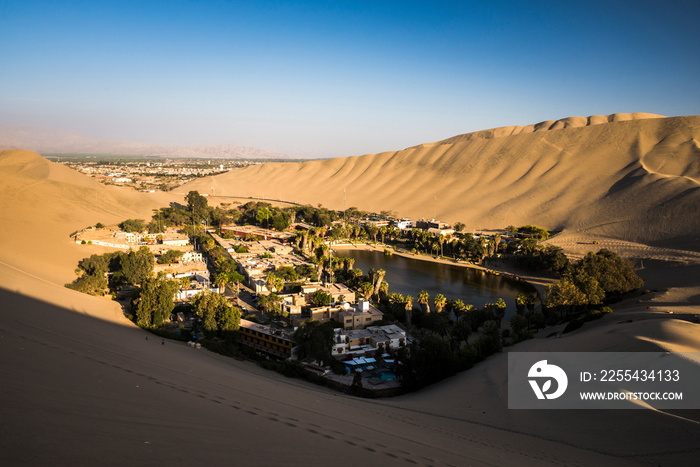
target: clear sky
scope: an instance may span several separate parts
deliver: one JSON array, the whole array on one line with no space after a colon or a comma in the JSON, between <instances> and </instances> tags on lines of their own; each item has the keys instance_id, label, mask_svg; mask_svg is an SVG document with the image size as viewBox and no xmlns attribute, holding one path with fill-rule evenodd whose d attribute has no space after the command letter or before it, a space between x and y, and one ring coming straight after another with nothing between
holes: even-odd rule
<instances>
[{"instance_id":1,"label":"clear sky","mask_svg":"<svg viewBox=\"0 0 700 467\"><path fill-rule=\"evenodd\" d=\"M672 116L700 114L700 2L648 1L383 1L379 0L270 2L260 1L66 1L0 0L0 123L45 126L81 132L92 138L170 145L231 144L257 147L297 157L345 156L396 150L477 130L567 117L622 112L648 112Z\"/></svg>"}]
</instances>

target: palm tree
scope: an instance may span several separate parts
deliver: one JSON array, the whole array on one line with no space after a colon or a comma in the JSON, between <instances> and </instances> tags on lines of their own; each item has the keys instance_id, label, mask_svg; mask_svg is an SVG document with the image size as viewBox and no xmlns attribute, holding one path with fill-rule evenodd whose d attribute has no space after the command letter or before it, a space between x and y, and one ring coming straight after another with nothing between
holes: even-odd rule
<instances>
[{"instance_id":1,"label":"palm tree","mask_svg":"<svg viewBox=\"0 0 700 467\"><path fill-rule=\"evenodd\" d=\"M406 297L405 309L406 315L405 313L407 327L411 327L411 322L413 306L413 300L412 296L408 295Z\"/></svg>"},{"instance_id":2,"label":"palm tree","mask_svg":"<svg viewBox=\"0 0 700 467\"><path fill-rule=\"evenodd\" d=\"M374 273L374 278L373 295L377 296L378 299L379 290L381 286L381 284L386 273L386 271L382 269L380 269Z\"/></svg>"},{"instance_id":3,"label":"palm tree","mask_svg":"<svg viewBox=\"0 0 700 467\"><path fill-rule=\"evenodd\" d=\"M459 317L463 314L466 307L465 303L460 299L456 299L453 305L453 311L455 312L455 316Z\"/></svg>"},{"instance_id":4,"label":"palm tree","mask_svg":"<svg viewBox=\"0 0 700 467\"><path fill-rule=\"evenodd\" d=\"M327 244L323 243L322 242L315 250L316 257L320 260L325 258L329 250L329 246Z\"/></svg>"},{"instance_id":5,"label":"palm tree","mask_svg":"<svg viewBox=\"0 0 700 467\"><path fill-rule=\"evenodd\" d=\"M323 258L319 259L314 259L313 261L317 268L317 277L319 281L323 281L324 262Z\"/></svg>"},{"instance_id":6,"label":"palm tree","mask_svg":"<svg viewBox=\"0 0 700 467\"><path fill-rule=\"evenodd\" d=\"M353 265L354 265L355 259L351 257L344 257L343 260L344 271L347 272L352 269Z\"/></svg>"},{"instance_id":7,"label":"palm tree","mask_svg":"<svg viewBox=\"0 0 700 467\"><path fill-rule=\"evenodd\" d=\"M390 238L390 240L395 240L399 232L399 230L397 227L393 226L389 226L388 229L388 234Z\"/></svg>"},{"instance_id":8,"label":"palm tree","mask_svg":"<svg viewBox=\"0 0 700 467\"><path fill-rule=\"evenodd\" d=\"M373 238L373 242L376 243L377 239L377 235L380 229L373 224L370 224L365 227L366 232L369 235Z\"/></svg>"},{"instance_id":9,"label":"palm tree","mask_svg":"<svg viewBox=\"0 0 700 467\"><path fill-rule=\"evenodd\" d=\"M422 231L416 228L412 228L410 232L410 237L414 242L418 242L421 237L421 235Z\"/></svg>"},{"instance_id":10,"label":"palm tree","mask_svg":"<svg viewBox=\"0 0 700 467\"><path fill-rule=\"evenodd\" d=\"M464 341L468 344L468 338L472 331L471 328L466 320L458 320L453 326L451 331L453 350L458 350L461 346L461 342Z\"/></svg>"},{"instance_id":11,"label":"palm tree","mask_svg":"<svg viewBox=\"0 0 700 467\"><path fill-rule=\"evenodd\" d=\"M457 256L459 252L459 248L461 244L457 238L453 237L451 237L449 243L450 249L453 259L457 259Z\"/></svg>"},{"instance_id":12,"label":"palm tree","mask_svg":"<svg viewBox=\"0 0 700 467\"><path fill-rule=\"evenodd\" d=\"M298 234L299 244L299 248L303 251L301 252L305 252L307 248L307 241L309 236L309 232L305 230Z\"/></svg>"},{"instance_id":13,"label":"palm tree","mask_svg":"<svg viewBox=\"0 0 700 467\"><path fill-rule=\"evenodd\" d=\"M269 292L272 292L274 285L276 277L276 275L272 272L268 272L265 278L265 280Z\"/></svg>"},{"instance_id":14,"label":"palm tree","mask_svg":"<svg viewBox=\"0 0 700 467\"><path fill-rule=\"evenodd\" d=\"M383 281L380 286L379 292L380 296L385 297L387 296L388 292L389 285L387 281Z\"/></svg>"},{"instance_id":15,"label":"palm tree","mask_svg":"<svg viewBox=\"0 0 700 467\"><path fill-rule=\"evenodd\" d=\"M462 319L466 321L469 325L471 329L476 330L478 326L479 316L478 310L473 304L469 304L465 306L464 312L466 313Z\"/></svg>"},{"instance_id":16,"label":"palm tree","mask_svg":"<svg viewBox=\"0 0 700 467\"><path fill-rule=\"evenodd\" d=\"M443 309L446 303L446 298L441 294L437 294L434 299L434 303L437 314L438 313L442 312Z\"/></svg>"},{"instance_id":17,"label":"palm tree","mask_svg":"<svg viewBox=\"0 0 700 467\"><path fill-rule=\"evenodd\" d=\"M421 233L421 241L423 245L424 250L426 254L429 253L429 249L431 246L431 239L432 235L425 231Z\"/></svg>"},{"instance_id":18,"label":"palm tree","mask_svg":"<svg viewBox=\"0 0 700 467\"><path fill-rule=\"evenodd\" d=\"M495 253L495 244L494 240L489 240L488 243L488 254L489 256L493 256Z\"/></svg>"},{"instance_id":19,"label":"palm tree","mask_svg":"<svg viewBox=\"0 0 700 467\"><path fill-rule=\"evenodd\" d=\"M283 290L284 286L284 281L282 278L278 277L276 277L274 281L274 287L276 291L276 292L280 292Z\"/></svg>"},{"instance_id":20,"label":"palm tree","mask_svg":"<svg viewBox=\"0 0 700 467\"><path fill-rule=\"evenodd\" d=\"M498 319L499 327L500 325L502 320L505 315L506 308L506 304L504 300L501 298L499 298L494 305L494 311L497 321Z\"/></svg>"},{"instance_id":21,"label":"palm tree","mask_svg":"<svg viewBox=\"0 0 700 467\"><path fill-rule=\"evenodd\" d=\"M340 224L334 224L330 231L330 235L331 243L336 242L345 236L345 232L343 226Z\"/></svg>"},{"instance_id":22,"label":"palm tree","mask_svg":"<svg viewBox=\"0 0 700 467\"><path fill-rule=\"evenodd\" d=\"M226 285L229 281L230 280L228 274L224 272L221 273L216 275L214 281L215 284L219 287L219 291L221 294L225 294L225 289Z\"/></svg>"},{"instance_id":23,"label":"palm tree","mask_svg":"<svg viewBox=\"0 0 700 467\"><path fill-rule=\"evenodd\" d=\"M360 290L362 294L365 299L369 299L371 296L373 292L374 288L371 282L363 282L360 286Z\"/></svg>"},{"instance_id":24,"label":"palm tree","mask_svg":"<svg viewBox=\"0 0 700 467\"><path fill-rule=\"evenodd\" d=\"M385 243L385 238L389 231L388 227L386 226L381 226L383 227L379 228L379 234L381 235L382 243Z\"/></svg>"},{"instance_id":25,"label":"palm tree","mask_svg":"<svg viewBox=\"0 0 700 467\"><path fill-rule=\"evenodd\" d=\"M537 297L534 293L530 293L528 294L527 295L527 299L526 304L529 311L533 311L535 307Z\"/></svg>"},{"instance_id":26,"label":"palm tree","mask_svg":"<svg viewBox=\"0 0 700 467\"><path fill-rule=\"evenodd\" d=\"M429 295L427 291L423 290L419 293L418 298L418 302L421 306L422 310L426 313L430 313L429 299Z\"/></svg>"}]
</instances>

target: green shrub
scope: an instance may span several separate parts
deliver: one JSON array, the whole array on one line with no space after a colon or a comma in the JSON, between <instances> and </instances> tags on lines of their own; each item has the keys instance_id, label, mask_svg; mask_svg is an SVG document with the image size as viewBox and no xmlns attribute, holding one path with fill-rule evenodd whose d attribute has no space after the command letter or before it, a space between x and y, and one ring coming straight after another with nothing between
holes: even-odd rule
<instances>
[{"instance_id":1,"label":"green shrub","mask_svg":"<svg viewBox=\"0 0 700 467\"><path fill-rule=\"evenodd\" d=\"M102 296L107 288L108 285L107 280L104 276L96 275L91 275L85 274L77 279L72 283L64 285L68 288L79 292L97 296Z\"/></svg>"},{"instance_id":2,"label":"green shrub","mask_svg":"<svg viewBox=\"0 0 700 467\"><path fill-rule=\"evenodd\" d=\"M330 367L333 372L334 373L340 375L345 375L347 372L345 365L341 362L333 358L330 363Z\"/></svg>"},{"instance_id":3,"label":"green shrub","mask_svg":"<svg viewBox=\"0 0 700 467\"><path fill-rule=\"evenodd\" d=\"M279 373L287 377L300 378L305 377L305 372L303 366L298 362L289 360L285 360L276 365L274 369Z\"/></svg>"}]
</instances>

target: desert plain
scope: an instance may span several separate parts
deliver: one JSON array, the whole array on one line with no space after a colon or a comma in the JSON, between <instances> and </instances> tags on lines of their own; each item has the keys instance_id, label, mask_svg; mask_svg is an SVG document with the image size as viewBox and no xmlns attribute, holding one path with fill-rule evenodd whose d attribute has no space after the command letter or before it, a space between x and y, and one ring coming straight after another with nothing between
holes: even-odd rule
<instances>
[{"instance_id":1,"label":"desert plain","mask_svg":"<svg viewBox=\"0 0 700 467\"><path fill-rule=\"evenodd\" d=\"M700 448L700 415L697 411L623 410L508 410L507 405L507 351L669 351L700 352L700 327L692 321L700 312L700 116L666 118L650 113L574 118L472 133L389 153L298 163L273 163L239 169L211 178L200 179L171 192L144 193L103 185L27 150L0 151L0 401L3 419L0 428L0 450L4 465L385 465L695 465ZM66 289L79 259L107 249L73 243L70 233L96 223L116 223L128 218L149 218L153 209L183 201L183 194L193 189L208 194L213 188L218 196L235 196L318 204L335 209L392 210L403 216L465 222L468 231L531 224L562 232L547 241L562 247L574 258L604 246L633 261L648 291L614 305L614 313L558 339L536 338L505 349L466 372L412 394L381 400L360 399L272 373L254 365L169 341L165 345L126 319L118 303ZM210 198L210 204L231 198Z\"/></svg>"}]
</instances>

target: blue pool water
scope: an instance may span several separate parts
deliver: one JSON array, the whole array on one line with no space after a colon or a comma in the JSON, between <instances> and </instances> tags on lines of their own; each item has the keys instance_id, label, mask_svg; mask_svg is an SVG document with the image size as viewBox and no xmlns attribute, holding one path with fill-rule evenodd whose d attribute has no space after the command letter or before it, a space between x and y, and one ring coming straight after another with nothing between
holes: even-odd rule
<instances>
[{"instance_id":1,"label":"blue pool water","mask_svg":"<svg viewBox=\"0 0 700 467\"><path fill-rule=\"evenodd\" d=\"M396 379L396 375L392 372L388 370L383 370L385 371L378 372L375 376L384 381L392 381Z\"/></svg>"}]
</instances>

